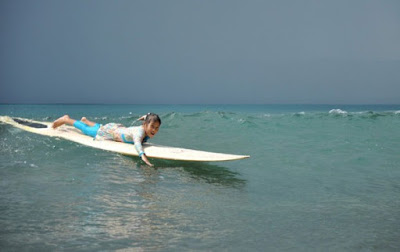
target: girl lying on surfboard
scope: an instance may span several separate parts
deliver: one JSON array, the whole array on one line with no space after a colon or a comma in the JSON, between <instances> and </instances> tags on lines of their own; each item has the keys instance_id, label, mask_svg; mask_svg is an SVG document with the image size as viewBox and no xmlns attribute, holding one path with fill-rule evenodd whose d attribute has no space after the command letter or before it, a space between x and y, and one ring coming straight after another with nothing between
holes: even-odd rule
<instances>
[{"instance_id":1,"label":"girl lying on surfboard","mask_svg":"<svg viewBox=\"0 0 400 252\"><path fill-rule=\"evenodd\" d=\"M132 127L126 127L121 124L114 123L110 123L103 125L90 121L86 117L82 117L81 120L76 120L71 118L66 114L53 122L52 127L55 129L64 124L72 125L76 128L81 130L84 134L100 140L112 140L120 142L130 143L134 144L140 158L149 166L153 166L147 158L142 146L142 143L155 136L160 128L161 120L157 114L149 113L139 118L144 123L140 126Z\"/></svg>"}]
</instances>

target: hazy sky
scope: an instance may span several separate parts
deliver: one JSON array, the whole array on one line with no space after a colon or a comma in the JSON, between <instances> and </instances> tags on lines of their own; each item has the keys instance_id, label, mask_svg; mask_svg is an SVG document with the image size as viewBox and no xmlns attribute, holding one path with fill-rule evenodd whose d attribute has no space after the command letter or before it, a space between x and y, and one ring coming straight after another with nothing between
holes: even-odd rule
<instances>
[{"instance_id":1,"label":"hazy sky","mask_svg":"<svg viewBox=\"0 0 400 252\"><path fill-rule=\"evenodd\" d=\"M291 1L219 0L101 1L59 0L0 0L0 103L137 103L141 104L180 103L370 103L400 103L400 1L374 0L295 0Z\"/></svg>"}]
</instances>

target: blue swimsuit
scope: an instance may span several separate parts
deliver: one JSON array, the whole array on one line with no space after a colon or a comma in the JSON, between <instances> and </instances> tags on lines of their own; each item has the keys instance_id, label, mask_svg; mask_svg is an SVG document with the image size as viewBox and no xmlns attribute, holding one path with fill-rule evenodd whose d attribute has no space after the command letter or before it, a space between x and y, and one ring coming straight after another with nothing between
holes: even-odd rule
<instances>
[{"instance_id":1,"label":"blue swimsuit","mask_svg":"<svg viewBox=\"0 0 400 252\"><path fill-rule=\"evenodd\" d=\"M101 125L97 123L97 124L91 127L84 123L80 121L74 121L76 122L72 125L76 128L79 129L86 135L91 136L95 138L97 134L97 132L101 126Z\"/></svg>"}]
</instances>

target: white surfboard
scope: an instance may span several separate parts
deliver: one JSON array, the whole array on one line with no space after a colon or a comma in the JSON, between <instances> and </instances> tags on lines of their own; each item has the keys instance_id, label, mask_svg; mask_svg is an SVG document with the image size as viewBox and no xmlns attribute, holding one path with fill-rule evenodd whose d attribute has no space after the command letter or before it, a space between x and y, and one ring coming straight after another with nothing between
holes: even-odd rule
<instances>
[{"instance_id":1,"label":"white surfboard","mask_svg":"<svg viewBox=\"0 0 400 252\"><path fill-rule=\"evenodd\" d=\"M131 156L138 156L138 153L132 144L105 140L94 140L92 137L84 135L80 130L68 125L63 125L55 129L51 128L51 122L44 122L21 118L12 118L8 116L0 116L0 122L6 123L23 130L42 135L61 138L95 148ZM147 143L143 143L143 147L145 152L148 157L152 158L172 160L189 161L214 162L219 161L228 161L248 158L251 156L245 155L239 155L219 153L210 152L188 149L164 146Z\"/></svg>"}]
</instances>

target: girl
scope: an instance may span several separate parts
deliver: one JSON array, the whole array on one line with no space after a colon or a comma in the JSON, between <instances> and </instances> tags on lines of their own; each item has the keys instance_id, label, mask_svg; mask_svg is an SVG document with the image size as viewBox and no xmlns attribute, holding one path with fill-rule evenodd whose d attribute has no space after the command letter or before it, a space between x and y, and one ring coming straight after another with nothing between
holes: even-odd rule
<instances>
[{"instance_id":1,"label":"girl","mask_svg":"<svg viewBox=\"0 0 400 252\"><path fill-rule=\"evenodd\" d=\"M90 121L86 117L82 117L80 121L71 118L66 114L53 122L52 127L55 129L64 124L72 125L76 128L81 130L84 134L102 140L111 140L134 144L139 156L147 165L152 166L143 150L142 143L155 136L160 128L161 120L158 115L150 113L138 119L144 121L141 126L131 127L128 128L120 124L110 123L103 125Z\"/></svg>"}]
</instances>

